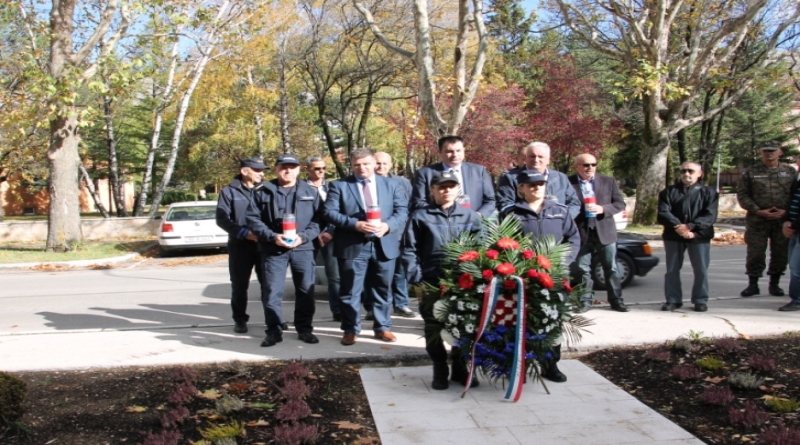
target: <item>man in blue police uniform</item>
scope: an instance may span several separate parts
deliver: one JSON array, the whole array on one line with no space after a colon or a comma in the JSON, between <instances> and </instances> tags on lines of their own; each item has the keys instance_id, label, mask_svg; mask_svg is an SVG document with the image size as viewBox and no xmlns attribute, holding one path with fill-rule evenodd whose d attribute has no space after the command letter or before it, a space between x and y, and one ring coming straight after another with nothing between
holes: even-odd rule
<instances>
[{"instance_id":1,"label":"man in blue police uniform","mask_svg":"<svg viewBox=\"0 0 800 445\"><path fill-rule=\"evenodd\" d=\"M232 295L231 304L236 333L246 333L249 316L246 311L248 299L248 288L254 267L259 283L263 283L263 270L258 250L257 237L246 227L246 211L251 201L254 189L261 186L263 178L263 171L266 167L258 157L240 160L240 174L233 179L230 184L222 188L219 197L216 212L216 224L229 234L227 246L230 278Z\"/></svg>"},{"instance_id":2,"label":"man in blue police uniform","mask_svg":"<svg viewBox=\"0 0 800 445\"><path fill-rule=\"evenodd\" d=\"M262 289L262 299L267 327L266 337L260 346L270 347L283 340L282 333L284 328L282 304L287 268L291 267L296 299L294 315L294 324L300 340L313 345L319 341L313 333L312 323L315 310L314 291L315 272L314 241L320 233L318 218L321 200L317 191L305 182L297 180L301 163L295 155L285 154L278 157L275 167L277 178L266 183L255 192L252 205L248 210L247 221L250 230L258 237L265 277ZM285 214L293 214L296 219L296 233L293 238L283 233L283 218Z\"/></svg>"},{"instance_id":3,"label":"man in blue police uniform","mask_svg":"<svg viewBox=\"0 0 800 445\"><path fill-rule=\"evenodd\" d=\"M350 160L353 175L332 183L324 207L325 220L336 227L336 235L334 239L334 255L339 259L340 285L340 298L342 318L341 330L345 331L340 343L346 346L353 345L361 329L360 309L362 292L366 282L372 293L374 318L373 329L376 338L388 342L393 342L397 339L390 330L392 326L391 313L392 306L389 296L397 258L400 254L399 244L407 218L407 203L399 184L395 181L375 174L376 161L372 151L364 148L353 151ZM367 221L367 209L376 205L380 210L380 222Z\"/></svg>"}]
</instances>

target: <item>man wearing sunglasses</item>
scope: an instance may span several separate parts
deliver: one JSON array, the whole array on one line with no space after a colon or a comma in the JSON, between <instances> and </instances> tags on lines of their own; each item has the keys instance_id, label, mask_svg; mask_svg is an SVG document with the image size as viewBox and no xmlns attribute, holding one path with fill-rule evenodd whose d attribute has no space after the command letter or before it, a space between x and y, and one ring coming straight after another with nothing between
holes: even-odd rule
<instances>
[{"instance_id":1,"label":"man wearing sunglasses","mask_svg":"<svg viewBox=\"0 0 800 445\"><path fill-rule=\"evenodd\" d=\"M665 247L667 272L664 286L666 302L662 307L662 311L673 311L682 307L682 292L680 274L686 250L688 252L694 275L691 299L696 312L706 312L709 295L708 272L710 257L710 242L714 235L713 225L716 220L718 205L718 193L712 187L700 185L698 181L702 175L700 163L686 162L680 166L680 180L675 184L661 191L659 195L657 221L664 226L662 236Z\"/></svg>"},{"instance_id":2,"label":"man wearing sunglasses","mask_svg":"<svg viewBox=\"0 0 800 445\"><path fill-rule=\"evenodd\" d=\"M782 234L782 225L786 212L786 204L791 200L791 190L797 174L793 167L779 162L782 151L778 142L770 142L761 148L762 162L743 171L738 188L737 196L740 206L747 211L745 222L746 229L745 240L747 246L746 261L746 274L749 279L748 287L741 292L741 296L749 297L760 294L758 281L766 268L770 278L768 290L772 296L785 296L784 290L779 287L780 277L785 271L788 261L788 239ZM768 244L770 251L769 267L766 266L766 251Z\"/></svg>"},{"instance_id":3,"label":"man wearing sunglasses","mask_svg":"<svg viewBox=\"0 0 800 445\"><path fill-rule=\"evenodd\" d=\"M580 273L580 278L585 286L585 292L582 298L582 306L578 311L585 312L591 309L594 299L592 290L593 282L591 277L592 259L596 254L604 272L607 284L607 297L612 310L619 312L628 312L629 308L624 303L622 296L622 288L616 264L616 248L617 234L615 221L613 215L625 209L625 203L615 179L601 174L597 174L597 159L593 155L586 153L577 156L574 163L576 174L568 178L582 204L580 212L574 220L580 233L581 248L576 260Z\"/></svg>"},{"instance_id":4,"label":"man wearing sunglasses","mask_svg":"<svg viewBox=\"0 0 800 445\"><path fill-rule=\"evenodd\" d=\"M333 238L335 230L332 225L320 220L321 230L319 236L314 240L315 258L321 257L326 275L329 305L334 321L341 321L341 311L339 305L339 289L340 281L337 261L333 254ZM314 156L306 159L305 167L307 178L307 184L316 189L322 203L326 200L329 187L329 182L325 179L326 165L322 157Z\"/></svg>"}]
</instances>

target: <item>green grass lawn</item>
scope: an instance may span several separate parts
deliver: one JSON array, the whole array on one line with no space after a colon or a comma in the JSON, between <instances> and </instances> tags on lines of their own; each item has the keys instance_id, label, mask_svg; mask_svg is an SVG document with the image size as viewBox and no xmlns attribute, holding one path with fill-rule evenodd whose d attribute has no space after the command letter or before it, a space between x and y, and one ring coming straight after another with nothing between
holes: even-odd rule
<instances>
[{"instance_id":1,"label":"green grass lawn","mask_svg":"<svg viewBox=\"0 0 800 445\"><path fill-rule=\"evenodd\" d=\"M124 241L109 243L91 243L83 244L73 251L64 253L49 253L44 251L44 248L32 247L30 248L0 249L0 264L36 262L65 261L93 259L114 257L136 252L138 250L153 242L152 240L139 240L135 241Z\"/></svg>"}]
</instances>

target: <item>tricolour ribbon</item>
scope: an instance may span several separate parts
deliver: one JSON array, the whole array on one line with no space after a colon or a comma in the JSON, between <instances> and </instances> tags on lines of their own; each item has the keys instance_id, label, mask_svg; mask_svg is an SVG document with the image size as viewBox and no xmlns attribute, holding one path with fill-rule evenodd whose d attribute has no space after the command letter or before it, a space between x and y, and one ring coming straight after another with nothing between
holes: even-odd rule
<instances>
[{"instance_id":1,"label":"tricolour ribbon","mask_svg":"<svg viewBox=\"0 0 800 445\"><path fill-rule=\"evenodd\" d=\"M509 277L517 282L517 316L514 335L515 341L514 359L509 377L509 385L504 398L508 400L518 401L522 392L525 373L525 341L526 323L524 281L517 275ZM484 292L484 299L471 354L468 374L461 397L463 398L470 387L475 367L475 358L477 345L491 322L501 291L502 281L494 276Z\"/></svg>"}]
</instances>

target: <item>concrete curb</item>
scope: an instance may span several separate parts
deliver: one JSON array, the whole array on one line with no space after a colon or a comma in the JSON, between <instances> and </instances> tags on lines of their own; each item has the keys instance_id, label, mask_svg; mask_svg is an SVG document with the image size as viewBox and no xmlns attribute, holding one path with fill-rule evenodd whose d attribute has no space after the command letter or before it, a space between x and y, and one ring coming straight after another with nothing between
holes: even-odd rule
<instances>
[{"instance_id":1,"label":"concrete curb","mask_svg":"<svg viewBox=\"0 0 800 445\"><path fill-rule=\"evenodd\" d=\"M74 267L82 267L111 264L131 260L143 252L148 250L157 245L157 242L153 242L135 252L116 257L68 261L42 262L16 263L0 264L0 269L5 269L28 268L40 266L55 265L64 265Z\"/></svg>"}]
</instances>

